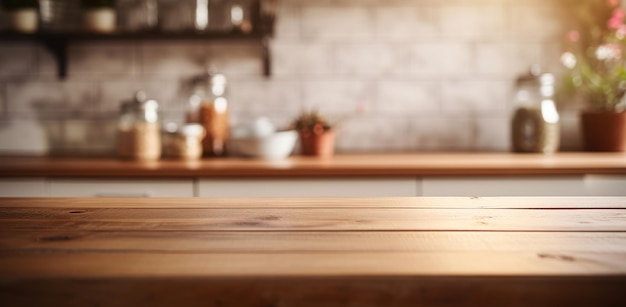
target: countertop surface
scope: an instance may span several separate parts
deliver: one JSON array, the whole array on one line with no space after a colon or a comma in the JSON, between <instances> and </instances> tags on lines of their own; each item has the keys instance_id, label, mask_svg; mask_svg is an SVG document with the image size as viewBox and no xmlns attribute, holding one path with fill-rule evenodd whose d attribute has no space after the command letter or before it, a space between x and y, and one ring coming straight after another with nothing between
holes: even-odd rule
<instances>
[{"instance_id":1,"label":"countertop surface","mask_svg":"<svg viewBox=\"0 0 626 307\"><path fill-rule=\"evenodd\" d=\"M57 158L35 157L0 157L0 177L7 177L199 177L264 177L297 176L413 176L436 175L545 175L598 174L626 174L626 153L560 153L552 155L500 153L416 153L414 154L377 154L337 155L329 159L295 156L282 160L265 160L234 158L207 158L197 161L184 161L162 160L154 162L143 162L125 161L112 158Z\"/></svg>"},{"instance_id":2,"label":"countertop surface","mask_svg":"<svg viewBox=\"0 0 626 307\"><path fill-rule=\"evenodd\" d=\"M450 306L584 306L625 306L626 270L626 198L376 198L140 199L57 199L23 199L0 199L0 300L11 306L170 306Z\"/></svg>"}]
</instances>

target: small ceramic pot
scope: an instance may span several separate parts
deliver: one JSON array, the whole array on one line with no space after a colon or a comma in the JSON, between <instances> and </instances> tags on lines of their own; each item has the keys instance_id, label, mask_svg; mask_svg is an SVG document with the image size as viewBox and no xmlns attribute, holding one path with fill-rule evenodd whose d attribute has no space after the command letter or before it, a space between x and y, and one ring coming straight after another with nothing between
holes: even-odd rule
<instances>
[{"instance_id":1,"label":"small ceramic pot","mask_svg":"<svg viewBox=\"0 0 626 307\"><path fill-rule=\"evenodd\" d=\"M28 8L24 9L20 9L13 11L7 12L8 25L9 29L17 32L24 33L33 33L37 30L38 26L38 19L37 10L33 8Z\"/></svg>"},{"instance_id":2,"label":"small ceramic pot","mask_svg":"<svg viewBox=\"0 0 626 307\"><path fill-rule=\"evenodd\" d=\"M331 157L334 153L335 141L335 130L325 130L320 133L314 133L310 131L306 130L307 131L300 131L300 138L302 153L302 155L311 156L327 157Z\"/></svg>"},{"instance_id":3,"label":"small ceramic pot","mask_svg":"<svg viewBox=\"0 0 626 307\"><path fill-rule=\"evenodd\" d=\"M626 112L603 112L583 111L581 114L581 128L585 150L590 151L619 152L626 152Z\"/></svg>"},{"instance_id":4,"label":"small ceramic pot","mask_svg":"<svg viewBox=\"0 0 626 307\"><path fill-rule=\"evenodd\" d=\"M83 17L84 27L86 31L92 32L105 33L109 33L115 31L116 27L116 11L112 8L97 8L95 9L88 9L83 12Z\"/></svg>"}]
</instances>

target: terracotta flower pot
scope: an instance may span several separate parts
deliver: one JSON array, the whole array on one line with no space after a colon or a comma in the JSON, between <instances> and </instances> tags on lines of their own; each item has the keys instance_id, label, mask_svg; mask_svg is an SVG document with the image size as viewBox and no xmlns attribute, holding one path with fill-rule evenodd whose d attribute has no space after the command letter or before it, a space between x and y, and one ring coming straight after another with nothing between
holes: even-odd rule
<instances>
[{"instance_id":1,"label":"terracotta flower pot","mask_svg":"<svg viewBox=\"0 0 626 307\"><path fill-rule=\"evenodd\" d=\"M605 112L583 111L581 114L581 126L584 146L587 151L626 152L626 112Z\"/></svg>"},{"instance_id":2,"label":"terracotta flower pot","mask_svg":"<svg viewBox=\"0 0 626 307\"><path fill-rule=\"evenodd\" d=\"M325 130L320 133L314 133L310 131L306 130L307 131L300 131L300 138L302 153L302 155L312 156L329 157L334 154L335 136L335 132L332 130Z\"/></svg>"}]
</instances>

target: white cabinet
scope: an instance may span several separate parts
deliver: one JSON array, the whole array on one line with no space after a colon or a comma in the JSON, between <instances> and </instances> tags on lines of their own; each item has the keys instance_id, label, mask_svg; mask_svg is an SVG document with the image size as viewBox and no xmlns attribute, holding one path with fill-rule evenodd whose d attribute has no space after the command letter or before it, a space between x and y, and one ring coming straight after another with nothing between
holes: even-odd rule
<instances>
[{"instance_id":1,"label":"white cabinet","mask_svg":"<svg viewBox=\"0 0 626 307\"><path fill-rule=\"evenodd\" d=\"M579 175L577 176L470 176L448 177L422 177L422 196L626 196L626 176L620 175Z\"/></svg>"},{"instance_id":2,"label":"white cabinet","mask_svg":"<svg viewBox=\"0 0 626 307\"><path fill-rule=\"evenodd\" d=\"M47 197L46 188L46 178L0 178L0 197Z\"/></svg>"},{"instance_id":3,"label":"white cabinet","mask_svg":"<svg viewBox=\"0 0 626 307\"><path fill-rule=\"evenodd\" d=\"M386 197L417 196L419 188L415 177L393 177L389 178L296 178L278 179L272 178L246 179L242 178L236 179L200 179L198 183L198 196L203 197Z\"/></svg>"},{"instance_id":4,"label":"white cabinet","mask_svg":"<svg viewBox=\"0 0 626 307\"><path fill-rule=\"evenodd\" d=\"M626 175L572 175L570 176L452 176L415 177L349 178L267 178L163 179L105 179L83 178L70 179L48 178L0 178L0 197L199 197L402 197L425 196L626 196Z\"/></svg>"},{"instance_id":5,"label":"white cabinet","mask_svg":"<svg viewBox=\"0 0 626 307\"><path fill-rule=\"evenodd\" d=\"M48 193L50 197L194 197L194 179L169 180L165 179L64 179L55 179L53 178L48 180Z\"/></svg>"},{"instance_id":6,"label":"white cabinet","mask_svg":"<svg viewBox=\"0 0 626 307\"><path fill-rule=\"evenodd\" d=\"M589 196L626 196L626 175L586 175L584 178L585 191L587 192Z\"/></svg>"}]
</instances>

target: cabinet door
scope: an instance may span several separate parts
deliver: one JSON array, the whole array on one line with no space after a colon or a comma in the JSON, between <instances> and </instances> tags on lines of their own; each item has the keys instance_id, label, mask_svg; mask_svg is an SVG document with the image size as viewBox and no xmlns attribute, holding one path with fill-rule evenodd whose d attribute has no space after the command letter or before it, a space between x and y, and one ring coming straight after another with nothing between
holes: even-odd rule
<instances>
[{"instance_id":1,"label":"cabinet door","mask_svg":"<svg viewBox=\"0 0 626 307\"><path fill-rule=\"evenodd\" d=\"M364 179L349 178L287 179L204 179L199 180L198 194L201 197L368 197L417 196L418 188L416 178L410 177L392 178Z\"/></svg>"},{"instance_id":2,"label":"cabinet door","mask_svg":"<svg viewBox=\"0 0 626 307\"><path fill-rule=\"evenodd\" d=\"M0 181L0 197L46 197L46 182L45 178L2 178Z\"/></svg>"},{"instance_id":3,"label":"cabinet door","mask_svg":"<svg viewBox=\"0 0 626 307\"><path fill-rule=\"evenodd\" d=\"M590 196L626 196L626 175L588 175L584 177L585 182L585 186L586 190Z\"/></svg>"},{"instance_id":4,"label":"cabinet door","mask_svg":"<svg viewBox=\"0 0 626 307\"><path fill-rule=\"evenodd\" d=\"M50 179L48 187L50 196L53 197L194 197L194 186L193 179L171 180L166 180L114 179Z\"/></svg>"},{"instance_id":5,"label":"cabinet door","mask_svg":"<svg viewBox=\"0 0 626 307\"><path fill-rule=\"evenodd\" d=\"M462 177L427 177L423 178L422 187L423 196L536 196L583 196L590 195L585 187L584 176L474 176Z\"/></svg>"}]
</instances>

